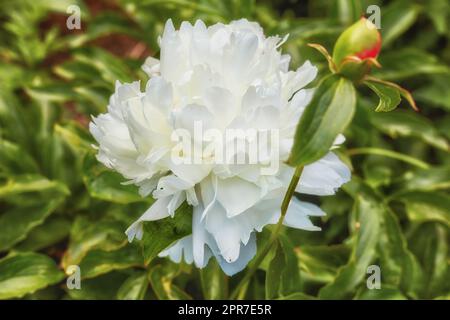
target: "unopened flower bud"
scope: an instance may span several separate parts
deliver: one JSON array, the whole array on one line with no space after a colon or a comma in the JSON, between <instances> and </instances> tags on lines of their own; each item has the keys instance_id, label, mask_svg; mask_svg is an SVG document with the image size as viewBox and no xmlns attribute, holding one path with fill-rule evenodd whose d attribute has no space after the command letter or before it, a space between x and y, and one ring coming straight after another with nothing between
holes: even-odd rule
<instances>
[{"instance_id":1,"label":"unopened flower bud","mask_svg":"<svg viewBox=\"0 0 450 320\"><path fill-rule=\"evenodd\" d=\"M353 78L358 78L366 73L370 72L370 66L374 64L378 66L377 58L381 48L381 36L375 25L364 17L362 18L343 32L336 42L333 53L333 61L337 68L338 72Z\"/></svg>"}]
</instances>

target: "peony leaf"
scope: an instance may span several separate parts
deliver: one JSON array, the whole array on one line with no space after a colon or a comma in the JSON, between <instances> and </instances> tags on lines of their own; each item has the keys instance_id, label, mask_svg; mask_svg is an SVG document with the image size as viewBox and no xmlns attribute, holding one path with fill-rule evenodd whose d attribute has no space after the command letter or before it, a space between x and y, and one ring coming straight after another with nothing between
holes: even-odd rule
<instances>
[{"instance_id":1,"label":"peony leaf","mask_svg":"<svg viewBox=\"0 0 450 320\"><path fill-rule=\"evenodd\" d=\"M120 270L139 266L143 267L143 262L142 255L138 247L132 244L128 244L123 247L113 251L95 250L89 251L80 263L81 275L82 279L91 278L107 273L113 270Z\"/></svg>"},{"instance_id":2,"label":"peony leaf","mask_svg":"<svg viewBox=\"0 0 450 320\"><path fill-rule=\"evenodd\" d=\"M81 282L81 289L67 290L67 294L68 294L70 298L78 300L111 300L117 298L117 293L119 289L126 280L128 276L128 273L118 271L114 272L115 271L90 279L86 279Z\"/></svg>"},{"instance_id":3,"label":"peony leaf","mask_svg":"<svg viewBox=\"0 0 450 320\"><path fill-rule=\"evenodd\" d=\"M84 174L83 179L90 195L95 198L111 202L122 204L144 201L144 199L139 195L137 187L134 185L124 185L125 179L118 173L110 170L98 163L94 156L90 154L86 154L83 166L84 168Z\"/></svg>"},{"instance_id":4,"label":"peony leaf","mask_svg":"<svg viewBox=\"0 0 450 320\"><path fill-rule=\"evenodd\" d=\"M143 252L146 264L150 263L160 252L168 247L176 241L192 233L192 208L185 202L176 210L174 218L168 217L160 220L148 222L144 222L144 235L142 240Z\"/></svg>"},{"instance_id":5,"label":"peony leaf","mask_svg":"<svg viewBox=\"0 0 450 320\"><path fill-rule=\"evenodd\" d=\"M71 221L65 218L54 215L46 219L44 223L36 227L29 232L25 240L21 242L13 248L16 250L25 251L33 251L42 249L55 244L59 242L68 236L70 231Z\"/></svg>"},{"instance_id":6,"label":"peony leaf","mask_svg":"<svg viewBox=\"0 0 450 320\"><path fill-rule=\"evenodd\" d=\"M448 260L449 247L448 238L448 227L438 223L427 223L422 225L413 232L410 237L410 241L409 245L423 267L424 287L421 296L426 299L437 298L450 292L450 284L448 280L449 273Z\"/></svg>"},{"instance_id":7,"label":"peony leaf","mask_svg":"<svg viewBox=\"0 0 450 320\"><path fill-rule=\"evenodd\" d=\"M412 192L400 195L396 199L404 202L406 207L406 211L410 220L419 223L434 221L440 222L450 227L450 196L444 193L432 192L418 192Z\"/></svg>"},{"instance_id":8,"label":"peony leaf","mask_svg":"<svg viewBox=\"0 0 450 320\"><path fill-rule=\"evenodd\" d=\"M445 138L441 136L439 132L429 120L419 115L414 113L397 110L397 111L388 114L384 113L376 113L371 115L371 121L374 126L380 130L393 138L397 138L398 136L405 137L416 137L428 144L439 149L446 151L450 150L449 144Z\"/></svg>"},{"instance_id":9,"label":"peony leaf","mask_svg":"<svg viewBox=\"0 0 450 320\"><path fill-rule=\"evenodd\" d=\"M40 204L33 206L28 206L18 207L8 210L0 216L0 251L8 250L17 243L26 238L27 234L35 227L43 223L46 218L61 204L61 200L58 199L49 201L47 204Z\"/></svg>"},{"instance_id":10,"label":"peony leaf","mask_svg":"<svg viewBox=\"0 0 450 320\"><path fill-rule=\"evenodd\" d=\"M127 240L124 231L127 226L117 221L102 220L100 221L89 220L83 217L79 217L74 222L71 229L69 246L62 259L61 264L65 270L70 265L79 264L89 251L98 249L99 250L115 250L127 244Z\"/></svg>"},{"instance_id":11,"label":"peony leaf","mask_svg":"<svg viewBox=\"0 0 450 320\"><path fill-rule=\"evenodd\" d=\"M148 285L149 284L146 272L137 272L133 274L122 284L117 293L117 299L122 300L143 300L147 291Z\"/></svg>"},{"instance_id":12,"label":"peony leaf","mask_svg":"<svg viewBox=\"0 0 450 320\"><path fill-rule=\"evenodd\" d=\"M210 300L222 300L228 298L228 287L227 276L224 274L216 260L211 259L206 267L200 270L201 283L202 287L203 294L205 299Z\"/></svg>"},{"instance_id":13,"label":"peony leaf","mask_svg":"<svg viewBox=\"0 0 450 320\"><path fill-rule=\"evenodd\" d=\"M177 286L172 283L172 277L165 275L164 271L161 265L157 265L149 271L149 278L152 288L159 300L191 300L192 298L185 292Z\"/></svg>"},{"instance_id":14,"label":"peony leaf","mask_svg":"<svg viewBox=\"0 0 450 320\"><path fill-rule=\"evenodd\" d=\"M417 259L408 248L406 240L396 216L390 208L385 208L384 213L382 217L383 221L382 233L380 234L378 246L378 251L380 262L380 267L384 273L383 282L396 287L400 289L409 296L413 297L417 297L422 287L423 282L423 273Z\"/></svg>"},{"instance_id":15,"label":"peony leaf","mask_svg":"<svg viewBox=\"0 0 450 320\"><path fill-rule=\"evenodd\" d=\"M381 217L383 213L383 207L371 198L360 194L357 198L354 212L355 226L354 232L356 239L350 259L346 265L340 268L334 280L319 290L319 298L328 299L343 299L351 297L356 288L366 275L367 268L375 257L375 250L380 231Z\"/></svg>"},{"instance_id":16,"label":"peony leaf","mask_svg":"<svg viewBox=\"0 0 450 320\"><path fill-rule=\"evenodd\" d=\"M19 298L28 293L32 293L37 290L59 282L64 278L64 274L57 267L54 261L49 257L41 254L33 253L20 253L18 254L10 255L0 260L0 299Z\"/></svg>"},{"instance_id":17,"label":"peony leaf","mask_svg":"<svg viewBox=\"0 0 450 320\"><path fill-rule=\"evenodd\" d=\"M380 83L370 82L372 81L364 81L364 85L365 84L373 91L377 94L380 99L379 103L375 110L375 111L380 112L388 112L393 110L400 104L401 100L399 91L393 88Z\"/></svg>"},{"instance_id":18,"label":"peony leaf","mask_svg":"<svg viewBox=\"0 0 450 320\"><path fill-rule=\"evenodd\" d=\"M299 265L303 275L304 273L309 278L315 281L324 283L332 281L334 278L338 269L347 263L351 250L346 245L332 245L328 246L320 245L313 246L309 245L310 246L300 246L296 253L299 258Z\"/></svg>"},{"instance_id":19,"label":"peony leaf","mask_svg":"<svg viewBox=\"0 0 450 320\"><path fill-rule=\"evenodd\" d=\"M365 288L359 291L355 298L358 300L406 300L407 298L400 290L392 286L382 285L380 289L372 290Z\"/></svg>"},{"instance_id":20,"label":"peony leaf","mask_svg":"<svg viewBox=\"0 0 450 320\"><path fill-rule=\"evenodd\" d=\"M32 173L37 173L39 169L37 164L33 158L24 150L22 146L8 141L6 140L0 139L0 171L9 173L13 174ZM20 161L16 160L20 159Z\"/></svg>"},{"instance_id":21,"label":"peony leaf","mask_svg":"<svg viewBox=\"0 0 450 320\"><path fill-rule=\"evenodd\" d=\"M355 89L352 83L348 80L337 75L332 75L323 80L317 89L312 100L304 112L301 118L296 131L294 143L288 163L292 166L306 165L322 158L329 150L333 144L338 134L342 133L350 123L355 112L356 96Z\"/></svg>"},{"instance_id":22,"label":"peony leaf","mask_svg":"<svg viewBox=\"0 0 450 320\"><path fill-rule=\"evenodd\" d=\"M383 41L386 46L390 45L392 43L412 26L416 20L420 11L421 11L421 7L415 4L408 0L402 0L398 1L394 1L391 5L387 6L383 12L382 25L382 33Z\"/></svg>"},{"instance_id":23,"label":"peony leaf","mask_svg":"<svg viewBox=\"0 0 450 320\"><path fill-rule=\"evenodd\" d=\"M270 299L291 294L299 290L300 278L300 274L298 266L298 260L293 247L287 237L280 236L277 245L273 259L270 261L268 269L266 273L266 285L265 289L266 295L266 299Z\"/></svg>"}]
</instances>

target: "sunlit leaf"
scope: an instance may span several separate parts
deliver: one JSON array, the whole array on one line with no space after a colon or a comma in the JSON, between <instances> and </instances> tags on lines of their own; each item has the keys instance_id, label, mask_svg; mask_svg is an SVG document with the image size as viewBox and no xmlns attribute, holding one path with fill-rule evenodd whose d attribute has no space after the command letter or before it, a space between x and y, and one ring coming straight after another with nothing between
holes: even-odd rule
<instances>
[{"instance_id":1,"label":"sunlit leaf","mask_svg":"<svg viewBox=\"0 0 450 320\"><path fill-rule=\"evenodd\" d=\"M33 253L20 253L18 254L10 255L0 260L0 299L19 298L28 293L32 293L37 290L59 282L64 278L64 274L57 267L54 261L49 257L41 254Z\"/></svg>"}]
</instances>

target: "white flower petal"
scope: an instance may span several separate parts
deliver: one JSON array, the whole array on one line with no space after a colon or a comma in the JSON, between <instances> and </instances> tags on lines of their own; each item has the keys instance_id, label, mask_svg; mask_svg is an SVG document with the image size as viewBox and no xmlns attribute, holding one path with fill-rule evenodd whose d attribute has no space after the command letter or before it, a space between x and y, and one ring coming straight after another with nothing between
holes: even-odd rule
<instances>
[{"instance_id":1,"label":"white flower petal","mask_svg":"<svg viewBox=\"0 0 450 320\"><path fill-rule=\"evenodd\" d=\"M296 199L292 199L285 217L283 223L284 225L295 228L300 229L311 231L320 231L321 228L313 225L308 216L324 216L325 214L319 207L313 204L306 202L299 201Z\"/></svg>"},{"instance_id":2,"label":"white flower petal","mask_svg":"<svg viewBox=\"0 0 450 320\"><path fill-rule=\"evenodd\" d=\"M226 211L229 218L237 215L248 209L257 203L262 197L260 188L256 185L243 179L236 177L224 179L218 179L217 194L217 199Z\"/></svg>"},{"instance_id":3,"label":"white flower petal","mask_svg":"<svg viewBox=\"0 0 450 320\"><path fill-rule=\"evenodd\" d=\"M142 223L144 221L154 221L162 219L169 216L168 206L173 197L166 197L162 198L156 200L148 210L125 231L130 243L135 238L142 239L143 226Z\"/></svg>"},{"instance_id":4,"label":"white flower petal","mask_svg":"<svg viewBox=\"0 0 450 320\"><path fill-rule=\"evenodd\" d=\"M344 184L349 181L351 177L351 173L349 169L334 153L330 152L323 158L305 167L301 176L300 181L296 189L297 192L322 196L335 194L336 190Z\"/></svg>"},{"instance_id":5,"label":"white flower petal","mask_svg":"<svg viewBox=\"0 0 450 320\"><path fill-rule=\"evenodd\" d=\"M246 245L241 245L239 258L230 264L227 260L220 256L216 257L222 269L227 276L232 276L239 272L243 270L256 254L256 237L253 233Z\"/></svg>"}]
</instances>

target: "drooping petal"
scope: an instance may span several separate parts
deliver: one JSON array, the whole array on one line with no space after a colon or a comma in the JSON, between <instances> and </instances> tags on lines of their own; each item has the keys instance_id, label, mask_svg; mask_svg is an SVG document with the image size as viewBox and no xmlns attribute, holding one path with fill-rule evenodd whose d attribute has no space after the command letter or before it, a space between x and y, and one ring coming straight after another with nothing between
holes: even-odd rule
<instances>
[{"instance_id":1,"label":"drooping petal","mask_svg":"<svg viewBox=\"0 0 450 320\"><path fill-rule=\"evenodd\" d=\"M217 192L217 199L226 211L228 217L236 216L254 205L262 198L261 189L256 185L243 179L236 177L224 179L218 179Z\"/></svg>"},{"instance_id":2,"label":"drooping petal","mask_svg":"<svg viewBox=\"0 0 450 320\"><path fill-rule=\"evenodd\" d=\"M239 258L233 262L229 263L227 260L220 256L217 257L218 262L225 274L232 276L239 272L243 270L256 254L256 237L253 233L246 245L241 244L240 253Z\"/></svg>"},{"instance_id":3,"label":"drooping petal","mask_svg":"<svg viewBox=\"0 0 450 320\"><path fill-rule=\"evenodd\" d=\"M320 231L321 228L313 225L309 218L311 216L324 216L325 214L319 207L313 204L307 202L303 202L298 200L294 198L289 205L288 210L284 219L283 224L290 227L311 231Z\"/></svg>"},{"instance_id":4,"label":"drooping petal","mask_svg":"<svg viewBox=\"0 0 450 320\"><path fill-rule=\"evenodd\" d=\"M296 189L297 192L322 196L335 194L337 189L350 180L351 174L350 170L334 153L330 152L321 159L309 165L305 166L298 185Z\"/></svg>"},{"instance_id":5,"label":"drooping petal","mask_svg":"<svg viewBox=\"0 0 450 320\"><path fill-rule=\"evenodd\" d=\"M177 241L172 245L159 253L157 257L169 257L172 261L176 263L180 263L183 257L186 263L191 264L194 258L193 253L192 243L193 245L192 234Z\"/></svg>"},{"instance_id":6,"label":"drooping petal","mask_svg":"<svg viewBox=\"0 0 450 320\"><path fill-rule=\"evenodd\" d=\"M154 221L162 219L168 217L169 215L168 205L172 198L171 196L162 198L156 200L148 210L125 231L128 238L129 242L132 242L135 237L138 239L142 239L143 231L143 221Z\"/></svg>"}]
</instances>

